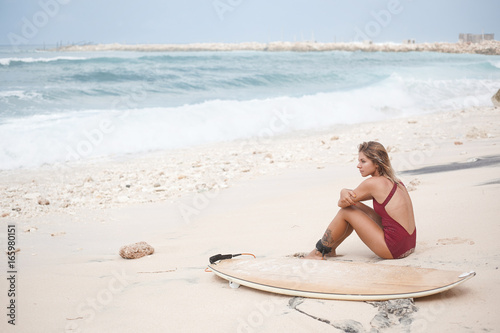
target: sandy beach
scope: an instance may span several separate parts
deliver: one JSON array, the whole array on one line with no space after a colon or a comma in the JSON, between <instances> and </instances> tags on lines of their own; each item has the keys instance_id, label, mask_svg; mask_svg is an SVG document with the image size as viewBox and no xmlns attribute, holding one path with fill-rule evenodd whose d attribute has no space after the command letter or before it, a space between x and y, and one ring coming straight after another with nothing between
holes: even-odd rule
<instances>
[{"instance_id":1,"label":"sandy beach","mask_svg":"<svg viewBox=\"0 0 500 333\"><path fill-rule=\"evenodd\" d=\"M8 298L8 257L4 255L0 286L4 315L0 325L2 332L369 332L494 332L500 327L496 310L500 304L500 205L500 107L473 107L449 112L292 133L140 155L84 161L19 170L0 171L0 237L5 248L9 225L15 225L16 253L16 296ZM337 210L336 204L341 187L353 188L363 180L356 168L358 143L371 140L379 141L387 147L398 174L411 191L418 231L416 252L403 260L381 261L353 234L338 250L338 260L354 261L477 272L477 276L463 285L438 295L399 302L358 302L300 299L257 291L247 288L231 289L225 281L204 270L213 254L250 252L259 257L283 257L310 251ZM118 254L121 246L144 240L155 248L154 254L135 260L122 259ZM9 325L6 306L11 299L15 300L15 326Z\"/></svg>"}]
</instances>

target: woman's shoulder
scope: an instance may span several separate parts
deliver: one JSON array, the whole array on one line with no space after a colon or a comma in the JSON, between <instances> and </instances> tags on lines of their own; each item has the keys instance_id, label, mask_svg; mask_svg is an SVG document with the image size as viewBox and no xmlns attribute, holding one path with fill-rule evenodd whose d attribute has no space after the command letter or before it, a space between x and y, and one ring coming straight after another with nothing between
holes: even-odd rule
<instances>
[{"instance_id":1,"label":"woman's shoulder","mask_svg":"<svg viewBox=\"0 0 500 333\"><path fill-rule=\"evenodd\" d=\"M365 185L374 189L384 189L393 186L393 182L389 179L383 176L373 176L363 181L363 182Z\"/></svg>"},{"instance_id":2,"label":"woman's shoulder","mask_svg":"<svg viewBox=\"0 0 500 333\"><path fill-rule=\"evenodd\" d=\"M389 179L387 177L381 176L372 176L363 181L365 182L376 185L385 185L387 184L392 186L393 182Z\"/></svg>"}]
</instances>

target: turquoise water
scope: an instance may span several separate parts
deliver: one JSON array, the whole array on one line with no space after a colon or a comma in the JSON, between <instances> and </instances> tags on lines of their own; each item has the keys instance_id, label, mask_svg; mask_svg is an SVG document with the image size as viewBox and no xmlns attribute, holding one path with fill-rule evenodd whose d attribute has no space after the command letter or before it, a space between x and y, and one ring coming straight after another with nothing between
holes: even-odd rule
<instances>
[{"instance_id":1,"label":"turquoise water","mask_svg":"<svg viewBox=\"0 0 500 333\"><path fill-rule=\"evenodd\" d=\"M458 109L475 105L491 105L490 98L500 86L500 56L422 53L311 52L307 53L279 52L193 52L171 53L137 52L63 53L38 51L34 48L16 52L5 46L0 51L0 169L28 167L100 156L119 155L169 149L241 138L252 138L263 134L272 135L304 129L317 129L344 123L348 124Z\"/></svg>"}]
</instances>

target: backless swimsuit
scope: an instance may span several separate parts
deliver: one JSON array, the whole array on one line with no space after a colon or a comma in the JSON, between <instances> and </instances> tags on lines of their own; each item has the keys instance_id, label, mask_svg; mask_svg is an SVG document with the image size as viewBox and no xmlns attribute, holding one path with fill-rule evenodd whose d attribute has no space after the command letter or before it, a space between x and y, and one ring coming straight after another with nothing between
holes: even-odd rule
<instances>
[{"instance_id":1,"label":"backless swimsuit","mask_svg":"<svg viewBox=\"0 0 500 333\"><path fill-rule=\"evenodd\" d=\"M416 229L411 235L396 221L387 213L385 208L386 206L393 196L397 189L397 183L395 183L389 195L382 204L379 203L373 198L373 207L375 211L382 219L382 224L384 233L384 237L386 244L394 259L404 258L413 252L416 245Z\"/></svg>"}]
</instances>

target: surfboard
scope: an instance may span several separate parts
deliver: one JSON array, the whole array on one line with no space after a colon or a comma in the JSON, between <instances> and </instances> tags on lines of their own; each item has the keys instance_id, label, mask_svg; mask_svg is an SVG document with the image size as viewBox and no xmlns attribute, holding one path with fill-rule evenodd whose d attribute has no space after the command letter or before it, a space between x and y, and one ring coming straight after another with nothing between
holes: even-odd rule
<instances>
[{"instance_id":1,"label":"surfboard","mask_svg":"<svg viewBox=\"0 0 500 333\"><path fill-rule=\"evenodd\" d=\"M293 258L259 258L257 259L229 259L212 263L207 267L219 277L229 281L233 287L240 285L264 291L286 295L324 299L370 301L378 301L405 298L417 298L437 294L455 287L475 276L475 271L466 272L392 265L384 263L371 263L351 262L332 260L313 260Z\"/></svg>"}]
</instances>

